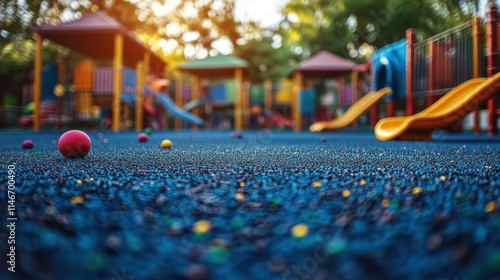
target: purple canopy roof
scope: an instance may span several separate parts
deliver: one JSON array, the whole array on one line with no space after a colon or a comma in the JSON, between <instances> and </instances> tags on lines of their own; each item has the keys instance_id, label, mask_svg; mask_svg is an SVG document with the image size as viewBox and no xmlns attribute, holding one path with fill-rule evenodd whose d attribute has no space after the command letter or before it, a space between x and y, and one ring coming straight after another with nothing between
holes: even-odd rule
<instances>
[{"instance_id":1,"label":"purple canopy roof","mask_svg":"<svg viewBox=\"0 0 500 280\"><path fill-rule=\"evenodd\" d=\"M306 77L335 77L348 74L354 70L358 65L350 61L340 57L327 51L320 51L311 57L307 60L298 65L294 70L294 72L300 71Z\"/></svg>"},{"instance_id":2,"label":"purple canopy roof","mask_svg":"<svg viewBox=\"0 0 500 280\"><path fill-rule=\"evenodd\" d=\"M135 68L136 63L144 59L144 53L149 50L146 46L137 39L134 34L103 11L96 11L98 12L83 15L80 19L71 22L54 25L48 25L36 26L32 28L35 33L58 44L69 48L94 59L112 59L114 56L114 34L121 33L124 37L124 54L123 61L125 66ZM163 71L167 63L158 56L151 52L151 69L159 72Z\"/></svg>"}]
</instances>

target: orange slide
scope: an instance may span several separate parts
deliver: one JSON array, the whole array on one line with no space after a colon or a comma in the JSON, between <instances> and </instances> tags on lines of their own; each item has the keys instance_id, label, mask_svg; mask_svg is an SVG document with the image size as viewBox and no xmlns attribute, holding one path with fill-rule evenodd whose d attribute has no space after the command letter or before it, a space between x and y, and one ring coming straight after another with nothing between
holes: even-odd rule
<instances>
[{"instance_id":1,"label":"orange slide","mask_svg":"<svg viewBox=\"0 0 500 280\"><path fill-rule=\"evenodd\" d=\"M356 102L350 106L348 110L340 117L330 121L323 121L317 122L311 125L309 129L313 132L317 132L325 130L336 130L341 129L346 127L356 120L359 116L366 112L369 108L385 97L392 94L391 88L384 88L376 92L372 92L368 93Z\"/></svg>"},{"instance_id":2,"label":"orange slide","mask_svg":"<svg viewBox=\"0 0 500 280\"><path fill-rule=\"evenodd\" d=\"M480 78L467 81L458 86L442 97L435 103L420 113L411 116L403 117L393 117L380 120L376 125L374 130L376 138L383 141L390 140L428 140L432 139L432 133L434 129L447 128L466 116L469 113L478 108L479 105L500 91L500 72L494 76L489 78Z\"/></svg>"}]
</instances>

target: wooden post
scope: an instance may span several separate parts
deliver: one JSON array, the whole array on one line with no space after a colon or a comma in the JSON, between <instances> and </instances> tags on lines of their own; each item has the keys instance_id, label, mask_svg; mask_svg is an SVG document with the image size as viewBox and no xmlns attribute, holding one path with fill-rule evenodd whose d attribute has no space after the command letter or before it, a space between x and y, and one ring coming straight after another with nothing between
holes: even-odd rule
<instances>
[{"instance_id":1,"label":"wooden post","mask_svg":"<svg viewBox=\"0 0 500 280\"><path fill-rule=\"evenodd\" d=\"M269 112L270 113L272 109L273 98L272 93L272 83L270 80L266 80L264 83L265 94L264 107L265 112ZM266 118L265 123L265 125L264 125L266 129L270 129L270 123L269 118Z\"/></svg>"},{"instance_id":2,"label":"wooden post","mask_svg":"<svg viewBox=\"0 0 500 280\"><path fill-rule=\"evenodd\" d=\"M494 75L498 72L499 68L499 41L499 21L498 8L494 3L490 3L489 8L487 14L486 35L487 41L487 50L488 54L487 61L487 75L490 77ZM494 135L498 134L498 129L497 122L498 114L496 108L499 103L500 98L496 95L489 99L487 104L488 110L488 132L490 135Z\"/></svg>"},{"instance_id":3,"label":"wooden post","mask_svg":"<svg viewBox=\"0 0 500 280\"><path fill-rule=\"evenodd\" d=\"M136 70L137 83L136 92L136 100L137 104L136 104L135 127L137 132L141 131L143 128L143 121L144 113L143 109L144 97L144 80L145 82L144 75L144 63L141 61L137 63Z\"/></svg>"},{"instance_id":4,"label":"wooden post","mask_svg":"<svg viewBox=\"0 0 500 280\"><path fill-rule=\"evenodd\" d=\"M302 118L300 104L301 106L301 93L303 85L303 77L304 79L302 72L298 71L296 71L293 76L292 98L292 102L291 106L293 119L293 130L296 131L301 131L302 129Z\"/></svg>"},{"instance_id":5,"label":"wooden post","mask_svg":"<svg viewBox=\"0 0 500 280\"><path fill-rule=\"evenodd\" d=\"M195 76L192 76L192 100L198 100L200 97L200 91L201 77L197 75L193 75ZM196 109L193 109L193 114L198 116L199 115L198 110L199 112L198 108L194 108ZM197 126L193 124L191 127L192 129L196 130L197 128Z\"/></svg>"},{"instance_id":6,"label":"wooden post","mask_svg":"<svg viewBox=\"0 0 500 280\"><path fill-rule=\"evenodd\" d=\"M34 72L34 82L33 97L34 101L33 122L33 131L40 131L40 124L41 92L41 82L42 58L42 50L43 46L42 46L44 39L41 35L35 33L35 43L36 47L35 51Z\"/></svg>"},{"instance_id":7,"label":"wooden post","mask_svg":"<svg viewBox=\"0 0 500 280\"><path fill-rule=\"evenodd\" d=\"M123 52L123 35L120 33L116 33L114 41L114 63L113 61L114 66L113 93L112 105L113 109L113 121L112 128L114 132L120 132L120 107L122 87L122 76Z\"/></svg>"},{"instance_id":8,"label":"wooden post","mask_svg":"<svg viewBox=\"0 0 500 280\"><path fill-rule=\"evenodd\" d=\"M236 93L235 114L235 130L242 130L243 128L243 101L244 97L242 95L243 70L242 68L241 68L236 68L235 73L236 89Z\"/></svg>"},{"instance_id":9,"label":"wooden post","mask_svg":"<svg viewBox=\"0 0 500 280\"><path fill-rule=\"evenodd\" d=\"M182 72L179 71L176 76L176 83L175 98L175 102L178 107L182 107L182 103L183 81L183 76ZM177 130L181 130L182 128L182 121L180 118L176 118L175 121L175 129Z\"/></svg>"},{"instance_id":10,"label":"wooden post","mask_svg":"<svg viewBox=\"0 0 500 280\"><path fill-rule=\"evenodd\" d=\"M408 29L406 32L406 57L407 55L406 64L406 115L409 116L415 114L413 95L414 81L413 77L415 58L415 52L414 45L416 42L416 33L415 29Z\"/></svg>"}]
</instances>

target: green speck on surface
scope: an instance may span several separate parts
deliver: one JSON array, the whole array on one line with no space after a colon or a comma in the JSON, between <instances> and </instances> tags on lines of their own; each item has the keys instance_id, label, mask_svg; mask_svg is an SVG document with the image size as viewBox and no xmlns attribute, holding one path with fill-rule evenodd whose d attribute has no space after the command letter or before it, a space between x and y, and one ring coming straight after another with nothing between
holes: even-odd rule
<instances>
[{"instance_id":1,"label":"green speck on surface","mask_svg":"<svg viewBox=\"0 0 500 280\"><path fill-rule=\"evenodd\" d=\"M98 271L104 267L105 262L105 258L101 255L97 253L92 253L88 255L85 261L85 265L89 271Z\"/></svg>"},{"instance_id":2,"label":"green speck on surface","mask_svg":"<svg viewBox=\"0 0 500 280\"><path fill-rule=\"evenodd\" d=\"M229 254L227 248L226 248L222 246L214 246L216 247L212 247L209 252L209 257L210 261L217 263L225 263L228 258Z\"/></svg>"},{"instance_id":3,"label":"green speck on surface","mask_svg":"<svg viewBox=\"0 0 500 280\"><path fill-rule=\"evenodd\" d=\"M460 195L461 196L456 196L455 198L455 202L460 205L466 203L467 201L467 197Z\"/></svg>"},{"instance_id":4,"label":"green speck on surface","mask_svg":"<svg viewBox=\"0 0 500 280\"><path fill-rule=\"evenodd\" d=\"M327 248L326 248L329 255L338 255L342 253L345 249L347 245L346 241L343 239L339 238L335 238L331 240L330 240L327 245Z\"/></svg>"},{"instance_id":5,"label":"green speck on surface","mask_svg":"<svg viewBox=\"0 0 500 280\"><path fill-rule=\"evenodd\" d=\"M397 200L392 200L389 206L389 209L395 211L399 209L400 208L399 201Z\"/></svg>"},{"instance_id":6,"label":"green speck on surface","mask_svg":"<svg viewBox=\"0 0 500 280\"><path fill-rule=\"evenodd\" d=\"M271 201L272 204L275 205L281 205L282 201L282 199L280 198L273 198Z\"/></svg>"},{"instance_id":7,"label":"green speck on surface","mask_svg":"<svg viewBox=\"0 0 500 280\"><path fill-rule=\"evenodd\" d=\"M245 226L245 222L244 219L243 219L239 217L234 217L236 218L233 218L231 222L231 226L238 229L242 228Z\"/></svg>"},{"instance_id":8,"label":"green speck on surface","mask_svg":"<svg viewBox=\"0 0 500 280\"><path fill-rule=\"evenodd\" d=\"M138 251L142 249L143 245L140 239L134 236L128 239L127 244L128 248L134 251Z\"/></svg>"}]
</instances>

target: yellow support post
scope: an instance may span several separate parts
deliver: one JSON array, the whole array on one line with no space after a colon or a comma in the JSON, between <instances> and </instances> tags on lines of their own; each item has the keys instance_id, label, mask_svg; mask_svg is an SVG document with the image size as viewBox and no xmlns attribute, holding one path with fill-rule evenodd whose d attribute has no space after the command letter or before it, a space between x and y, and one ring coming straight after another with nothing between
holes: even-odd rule
<instances>
[{"instance_id":1,"label":"yellow support post","mask_svg":"<svg viewBox=\"0 0 500 280\"><path fill-rule=\"evenodd\" d=\"M302 116L300 110L300 97L303 85L303 74L299 71L298 71L294 73L293 77L292 102L291 106L293 118L293 125L294 131L301 131L302 127Z\"/></svg>"},{"instance_id":2,"label":"yellow support post","mask_svg":"<svg viewBox=\"0 0 500 280\"><path fill-rule=\"evenodd\" d=\"M472 65L473 69L473 78L480 78L480 34L481 30L480 21L479 17L474 17L472 20L472 45L473 61ZM480 134L480 113L479 109L474 110L473 117L473 130L474 134Z\"/></svg>"},{"instance_id":3,"label":"yellow support post","mask_svg":"<svg viewBox=\"0 0 500 280\"><path fill-rule=\"evenodd\" d=\"M137 102L136 106L135 125L136 131L138 132L142 130L143 128L143 121L144 113L143 109L144 97L144 63L141 61L137 63L136 70L137 83L136 92L136 98Z\"/></svg>"},{"instance_id":4,"label":"yellow support post","mask_svg":"<svg viewBox=\"0 0 500 280\"><path fill-rule=\"evenodd\" d=\"M183 76L181 72L178 72L176 76L176 85L175 98L175 102L178 107L181 107L182 105L182 96L183 80ZM177 130L181 130L182 128L182 120L178 118L176 118L175 123L175 129Z\"/></svg>"},{"instance_id":5,"label":"yellow support post","mask_svg":"<svg viewBox=\"0 0 500 280\"><path fill-rule=\"evenodd\" d=\"M144 66L143 70L144 72L145 82L148 83L149 81L149 77L151 65L151 53L148 51L144 53Z\"/></svg>"},{"instance_id":6,"label":"yellow support post","mask_svg":"<svg viewBox=\"0 0 500 280\"><path fill-rule=\"evenodd\" d=\"M33 118L33 131L40 131L40 119L41 97L41 80L42 58L42 46L44 38L40 34L35 34L35 43L36 47L35 51L34 72L34 87L33 96L35 107L34 105Z\"/></svg>"},{"instance_id":7,"label":"yellow support post","mask_svg":"<svg viewBox=\"0 0 500 280\"><path fill-rule=\"evenodd\" d=\"M112 104L113 110L113 119L112 128L114 132L120 132L120 115L121 117L120 107L122 87L122 74L121 69L122 71L123 57L123 35L119 33L115 34L114 47L114 65L113 94Z\"/></svg>"},{"instance_id":8,"label":"yellow support post","mask_svg":"<svg viewBox=\"0 0 500 280\"><path fill-rule=\"evenodd\" d=\"M235 122L235 130L242 130L243 128L243 119L242 121L243 107L242 87L243 77L243 69L241 68L236 68L235 70L236 92L236 101L234 106Z\"/></svg>"}]
</instances>

